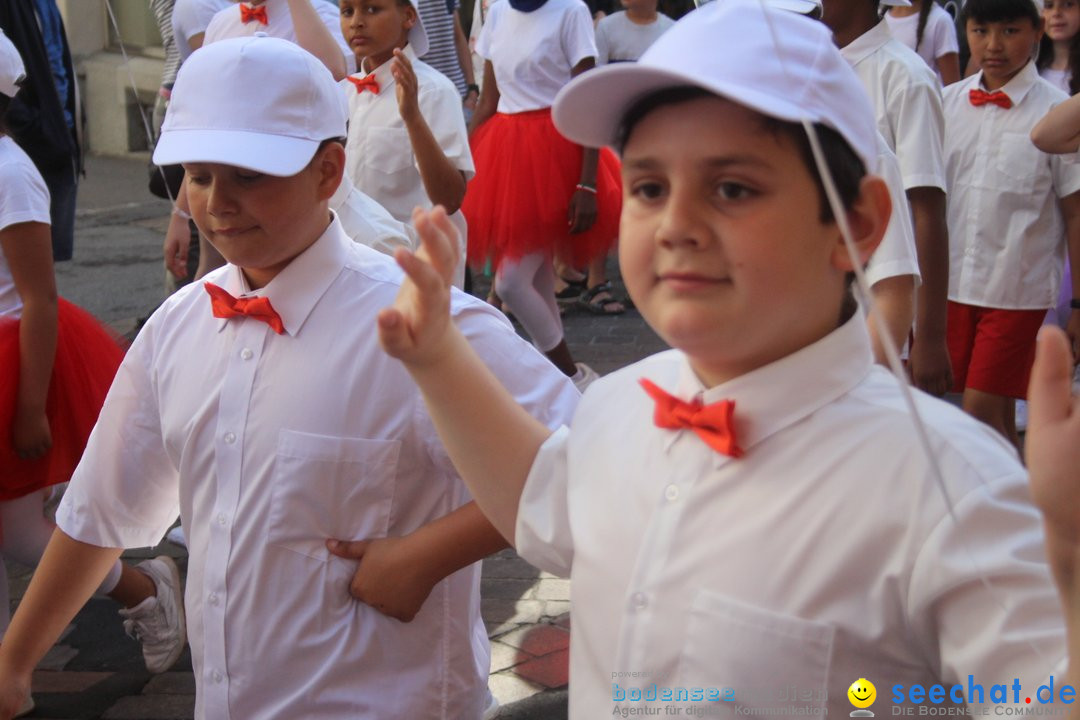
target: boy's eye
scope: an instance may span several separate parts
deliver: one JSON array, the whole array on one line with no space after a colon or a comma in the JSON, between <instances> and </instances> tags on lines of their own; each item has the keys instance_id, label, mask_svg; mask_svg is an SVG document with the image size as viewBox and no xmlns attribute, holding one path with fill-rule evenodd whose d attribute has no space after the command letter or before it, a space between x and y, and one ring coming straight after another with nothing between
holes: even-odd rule
<instances>
[{"instance_id":1,"label":"boy's eye","mask_svg":"<svg viewBox=\"0 0 1080 720\"><path fill-rule=\"evenodd\" d=\"M249 182L257 180L262 178L264 174L252 172L237 172L237 178L242 181Z\"/></svg>"},{"instance_id":2,"label":"boy's eye","mask_svg":"<svg viewBox=\"0 0 1080 720\"><path fill-rule=\"evenodd\" d=\"M653 181L642 181L632 185L632 195L648 200L656 199L661 196L663 192L663 188L660 183Z\"/></svg>"},{"instance_id":3,"label":"boy's eye","mask_svg":"<svg viewBox=\"0 0 1080 720\"><path fill-rule=\"evenodd\" d=\"M753 190L742 184L735 182L722 182L717 187L718 194L725 200L738 200L745 199L753 195Z\"/></svg>"},{"instance_id":4,"label":"boy's eye","mask_svg":"<svg viewBox=\"0 0 1080 720\"><path fill-rule=\"evenodd\" d=\"M209 176L199 175L193 174L189 172L186 177L187 181L191 184L202 186L209 183Z\"/></svg>"}]
</instances>

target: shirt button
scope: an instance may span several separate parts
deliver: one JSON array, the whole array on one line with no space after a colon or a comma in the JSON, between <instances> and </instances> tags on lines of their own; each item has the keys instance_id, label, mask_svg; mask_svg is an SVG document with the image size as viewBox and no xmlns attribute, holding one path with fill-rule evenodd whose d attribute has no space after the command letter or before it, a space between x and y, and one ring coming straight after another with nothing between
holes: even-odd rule
<instances>
[{"instance_id":1,"label":"shirt button","mask_svg":"<svg viewBox=\"0 0 1080 720\"><path fill-rule=\"evenodd\" d=\"M248 348L244 348L241 352L240 355L243 360L250 360L254 354L252 350Z\"/></svg>"},{"instance_id":2,"label":"shirt button","mask_svg":"<svg viewBox=\"0 0 1080 720\"><path fill-rule=\"evenodd\" d=\"M636 592L631 597L631 608L635 610L642 610L646 608L648 604L648 600L645 594L640 592Z\"/></svg>"},{"instance_id":3,"label":"shirt button","mask_svg":"<svg viewBox=\"0 0 1080 720\"><path fill-rule=\"evenodd\" d=\"M227 444L231 444L235 443L236 439L236 435L231 432L227 432L224 436L224 440Z\"/></svg>"},{"instance_id":4,"label":"shirt button","mask_svg":"<svg viewBox=\"0 0 1080 720\"><path fill-rule=\"evenodd\" d=\"M218 670L214 670L212 673L212 678L215 683L220 683L223 679L223 674Z\"/></svg>"},{"instance_id":5,"label":"shirt button","mask_svg":"<svg viewBox=\"0 0 1080 720\"><path fill-rule=\"evenodd\" d=\"M227 519L225 515L220 513L217 517L217 521L220 526L224 526L226 523Z\"/></svg>"},{"instance_id":6,"label":"shirt button","mask_svg":"<svg viewBox=\"0 0 1080 720\"><path fill-rule=\"evenodd\" d=\"M678 486L674 484L671 484L666 487L665 492L665 496L668 501L675 501L679 496L679 490Z\"/></svg>"},{"instance_id":7,"label":"shirt button","mask_svg":"<svg viewBox=\"0 0 1080 720\"><path fill-rule=\"evenodd\" d=\"M218 603L218 596L216 592L212 592L209 596L209 600L210 604L216 606Z\"/></svg>"}]
</instances>

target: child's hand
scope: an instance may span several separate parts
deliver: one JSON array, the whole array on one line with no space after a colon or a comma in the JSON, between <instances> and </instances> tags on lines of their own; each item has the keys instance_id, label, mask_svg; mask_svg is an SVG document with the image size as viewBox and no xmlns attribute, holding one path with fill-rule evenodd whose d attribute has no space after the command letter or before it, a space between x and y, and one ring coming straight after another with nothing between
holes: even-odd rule
<instances>
[{"instance_id":1,"label":"child's hand","mask_svg":"<svg viewBox=\"0 0 1080 720\"><path fill-rule=\"evenodd\" d=\"M30 693L30 685L29 678L19 678L6 674L0 678L0 720L7 720L13 717L22 707Z\"/></svg>"},{"instance_id":2,"label":"child's hand","mask_svg":"<svg viewBox=\"0 0 1080 720\"><path fill-rule=\"evenodd\" d=\"M377 317L380 342L387 353L411 365L419 366L439 358L451 327L449 308L451 281L458 258L457 233L443 208L438 206L429 212L418 208L412 213L413 224L421 242L421 248L415 254L401 247L395 253L395 259L407 274L393 306L382 310Z\"/></svg>"},{"instance_id":3,"label":"child's hand","mask_svg":"<svg viewBox=\"0 0 1080 720\"><path fill-rule=\"evenodd\" d=\"M585 190L577 189L572 196L568 211L569 233L574 234L587 231L594 223L597 217L597 202L595 193Z\"/></svg>"},{"instance_id":4,"label":"child's hand","mask_svg":"<svg viewBox=\"0 0 1080 720\"><path fill-rule=\"evenodd\" d=\"M408 536L400 538L389 538L352 542L332 540L327 541L327 547L335 556L358 561L358 566L349 586L349 595L390 617L406 622L413 620L439 578L427 572L423 556L413 552Z\"/></svg>"},{"instance_id":5,"label":"child's hand","mask_svg":"<svg viewBox=\"0 0 1080 720\"><path fill-rule=\"evenodd\" d=\"M174 214L170 222L163 245L163 257L166 270L179 280L184 279L188 273L187 264L191 238L188 221Z\"/></svg>"},{"instance_id":6,"label":"child's hand","mask_svg":"<svg viewBox=\"0 0 1080 720\"><path fill-rule=\"evenodd\" d=\"M13 425L13 444L16 454L22 459L36 459L46 454L52 446L51 432L46 414L43 410L30 412L17 410L15 414Z\"/></svg>"},{"instance_id":7,"label":"child's hand","mask_svg":"<svg viewBox=\"0 0 1080 720\"><path fill-rule=\"evenodd\" d=\"M1058 328L1046 326L1040 331L1035 361L1028 390L1029 420L1025 445L1033 499L1044 515L1049 535L1080 547L1080 399L1072 394L1073 357L1064 334Z\"/></svg>"},{"instance_id":8,"label":"child's hand","mask_svg":"<svg viewBox=\"0 0 1080 720\"><path fill-rule=\"evenodd\" d=\"M400 115L406 124L410 123L420 117L420 113L418 101L418 82L410 61L401 49L394 49L394 58L391 63L391 73L395 80L396 88L396 97L398 102Z\"/></svg>"}]
</instances>

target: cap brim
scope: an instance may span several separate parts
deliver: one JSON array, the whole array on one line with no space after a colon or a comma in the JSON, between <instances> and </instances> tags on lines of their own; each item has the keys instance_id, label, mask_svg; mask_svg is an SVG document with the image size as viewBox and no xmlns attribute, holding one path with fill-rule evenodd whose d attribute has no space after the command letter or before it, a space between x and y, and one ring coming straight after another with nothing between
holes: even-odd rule
<instances>
[{"instance_id":1,"label":"cap brim","mask_svg":"<svg viewBox=\"0 0 1080 720\"><path fill-rule=\"evenodd\" d=\"M797 104L784 102L768 92L758 92L741 85L736 86L721 82L705 84L693 76L633 63L621 63L604 66L579 76L561 89L555 99L552 110L552 118L559 132L571 141L587 147L616 146L619 128L626 113L638 100L655 92L669 88L688 86L698 87L768 116L794 122L801 121L807 114Z\"/></svg>"},{"instance_id":2,"label":"cap brim","mask_svg":"<svg viewBox=\"0 0 1080 720\"><path fill-rule=\"evenodd\" d=\"M153 154L153 161L157 166L186 163L216 163L239 167L271 175L286 177L297 174L308 165L320 145L320 141L235 130L194 129L170 130L164 129Z\"/></svg>"}]
</instances>

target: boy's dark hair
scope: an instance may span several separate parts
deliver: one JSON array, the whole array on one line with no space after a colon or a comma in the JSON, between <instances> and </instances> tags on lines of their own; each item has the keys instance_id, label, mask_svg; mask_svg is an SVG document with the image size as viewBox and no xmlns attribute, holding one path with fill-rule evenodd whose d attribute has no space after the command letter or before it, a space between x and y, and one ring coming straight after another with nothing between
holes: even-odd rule
<instances>
[{"instance_id":1,"label":"boy's dark hair","mask_svg":"<svg viewBox=\"0 0 1080 720\"><path fill-rule=\"evenodd\" d=\"M836 131L822 124L814 124L815 128L831 175L844 209L850 209L858 196L862 179L867 174L865 165L844 138ZM661 106L684 103L701 98L716 96L706 90L695 86L681 86L658 91L640 99L626 112L618 131L617 147L621 155L634 128L647 115ZM809 140L801 124L762 116L762 124L765 130L778 137L786 136L796 145L805 166L814 180L818 190L820 212L819 219L822 223L832 222L834 217L826 197L822 179L817 170Z\"/></svg>"},{"instance_id":2,"label":"boy's dark hair","mask_svg":"<svg viewBox=\"0 0 1080 720\"><path fill-rule=\"evenodd\" d=\"M966 0L960 16L964 27L969 20L981 23L1010 22L1022 19L1029 19L1035 28L1041 27L1042 18L1033 0Z\"/></svg>"}]
</instances>

